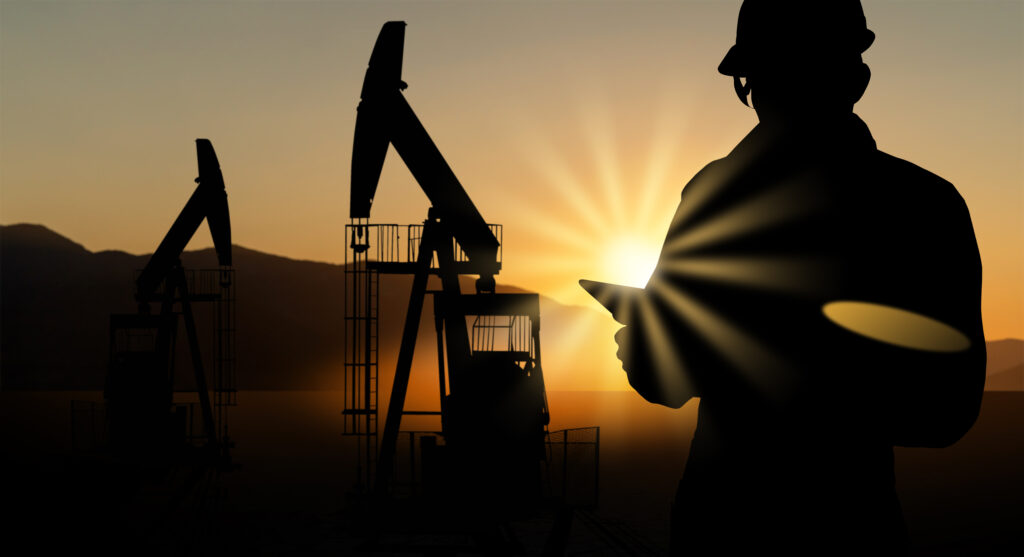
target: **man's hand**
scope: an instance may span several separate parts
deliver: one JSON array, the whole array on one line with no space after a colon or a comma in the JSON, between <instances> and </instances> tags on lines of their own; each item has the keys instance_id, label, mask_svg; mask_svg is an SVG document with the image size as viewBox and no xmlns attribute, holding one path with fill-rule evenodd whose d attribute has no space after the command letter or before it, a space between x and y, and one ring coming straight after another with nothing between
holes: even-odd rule
<instances>
[{"instance_id":1,"label":"man's hand","mask_svg":"<svg viewBox=\"0 0 1024 557\"><path fill-rule=\"evenodd\" d=\"M682 366L682 362L659 362L651 347L645 340L641 326L631 325L620 328L614 337L618 345L617 356L621 362L630 384L640 395L650 402L674 408L680 408L694 394L684 385L687 383Z\"/></svg>"}]
</instances>

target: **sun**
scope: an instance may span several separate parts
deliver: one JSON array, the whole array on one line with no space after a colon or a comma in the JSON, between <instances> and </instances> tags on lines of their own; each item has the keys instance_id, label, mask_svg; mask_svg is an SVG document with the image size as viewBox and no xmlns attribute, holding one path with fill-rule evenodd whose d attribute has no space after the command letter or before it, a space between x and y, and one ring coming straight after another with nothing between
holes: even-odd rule
<instances>
[{"instance_id":1,"label":"sun","mask_svg":"<svg viewBox=\"0 0 1024 557\"><path fill-rule=\"evenodd\" d=\"M602 273L599 279L603 281L637 287L645 287L656 266L660 250L660 245L648 239L633 235L616 238L609 244L603 254L602 260Z\"/></svg>"},{"instance_id":2,"label":"sun","mask_svg":"<svg viewBox=\"0 0 1024 557\"><path fill-rule=\"evenodd\" d=\"M580 98L574 125L571 113L558 129L552 129L547 121L524 125L521 143L525 179L544 185L544 196L509 196L505 208L518 215L531 214L530 226L508 231L509 252L528 254L519 267L509 266L508 279L517 285L536 290L564 304L588 306L603 311L577 283L581 278L644 288L657 263L685 181L694 171L695 162L689 159L685 131L689 113L679 106L678 98L668 94L625 117L593 89Z\"/></svg>"}]
</instances>

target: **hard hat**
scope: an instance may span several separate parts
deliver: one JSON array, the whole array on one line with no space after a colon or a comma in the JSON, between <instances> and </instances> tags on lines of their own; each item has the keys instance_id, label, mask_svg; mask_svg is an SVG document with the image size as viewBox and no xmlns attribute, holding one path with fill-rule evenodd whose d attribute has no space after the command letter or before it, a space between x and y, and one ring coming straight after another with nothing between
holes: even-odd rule
<instances>
[{"instance_id":1,"label":"hard hat","mask_svg":"<svg viewBox=\"0 0 1024 557\"><path fill-rule=\"evenodd\" d=\"M718 69L721 74L732 76L748 76L752 70L804 66L814 69L862 54L873 42L875 35L868 28L860 0L745 0L741 7L738 20L736 44L729 50Z\"/></svg>"}]
</instances>

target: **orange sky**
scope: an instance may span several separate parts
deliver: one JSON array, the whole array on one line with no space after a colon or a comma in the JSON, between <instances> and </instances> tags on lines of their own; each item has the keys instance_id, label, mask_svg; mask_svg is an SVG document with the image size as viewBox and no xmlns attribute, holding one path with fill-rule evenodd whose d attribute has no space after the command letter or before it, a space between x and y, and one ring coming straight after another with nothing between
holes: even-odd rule
<instances>
[{"instance_id":1,"label":"orange sky","mask_svg":"<svg viewBox=\"0 0 1024 557\"><path fill-rule=\"evenodd\" d=\"M234 238L240 245L297 258L341 262L355 109L365 65L380 25L389 19L406 19L405 94L487 220L504 224L505 269L499 279L572 303L591 304L575 283L580 276L622 282L633 278L606 262L629 255L638 267L652 264L683 184L706 163L722 156L757 122L755 114L734 99L730 81L714 70L733 39L739 2L407 3L315 2L207 3L137 2L39 3L4 0L0 14L0 223L40 222L94 250L152 251L189 195L195 173L194 138L209 137L218 151L229 192ZM881 149L931 170L956 184L971 209L985 268L983 309L988 338L1024 337L1024 47L1024 4L1017 2L864 2L868 22L879 38L865 56L874 80L856 110L871 127ZM393 152L384 171L373 215L378 222L418 222L426 214L426 200ZM211 244L204 231L191 247Z\"/></svg>"}]
</instances>

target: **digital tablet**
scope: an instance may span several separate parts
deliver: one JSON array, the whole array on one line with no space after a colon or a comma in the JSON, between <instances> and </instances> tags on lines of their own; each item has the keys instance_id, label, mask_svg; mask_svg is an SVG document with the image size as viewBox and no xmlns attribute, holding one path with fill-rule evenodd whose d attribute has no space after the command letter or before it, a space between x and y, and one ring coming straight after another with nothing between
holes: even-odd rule
<instances>
[{"instance_id":1,"label":"digital tablet","mask_svg":"<svg viewBox=\"0 0 1024 557\"><path fill-rule=\"evenodd\" d=\"M586 291L606 308L617 322L627 324L629 317L629 309L635 299L644 293L645 289L584 279L580 279L579 283Z\"/></svg>"}]
</instances>

